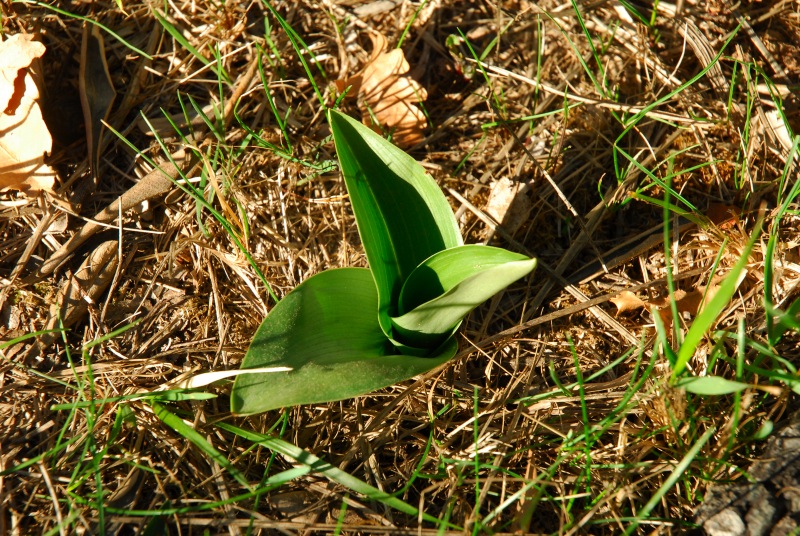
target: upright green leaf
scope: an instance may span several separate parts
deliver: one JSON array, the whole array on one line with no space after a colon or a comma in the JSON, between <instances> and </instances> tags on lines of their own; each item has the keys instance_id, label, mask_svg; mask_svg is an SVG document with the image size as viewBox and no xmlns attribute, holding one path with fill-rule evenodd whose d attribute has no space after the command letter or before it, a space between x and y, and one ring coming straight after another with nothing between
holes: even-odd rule
<instances>
[{"instance_id":1,"label":"upright green leaf","mask_svg":"<svg viewBox=\"0 0 800 536\"><path fill-rule=\"evenodd\" d=\"M274 367L279 366L291 367L291 371L237 376L231 395L231 408L234 413L251 414L288 406L338 400L357 396L396 383L427 371L445 362L455 354L455 345L451 345L438 357L426 358L398 355L382 331L377 320L378 299L374 282L368 270L361 268L342 268L322 272L303 282L276 305L259 328L243 361L242 368Z\"/></svg>"},{"instance_id":2,"label":"upright green leaf","mask_svg":"<svg viewBox=\"0 0 800 536\"><path fill-rule=\"evenodd\" d=\"M155 414L160 420L191 442L228 472L232 476L243 486L249 490L252 489L246 477L218 450L199 432L165 407L154 400L151 404Z\"/></svg>"},{"instance_id":3,"label":"upright green leaf","mask_svg":"<svg viewBox=\"0 0 800 536\"><path fill-rule=\"evenodd\" d=\"M465 245L438 253L423 262L407 279L402 289L398 309L401 315L391 318L396 337L402 342L414 346L430 346L439 343L455 331L463 318L474 308L513 282L531 272L536 267L536 260L503 249L477 245Z\"/></svg>"},{"instance_id":4,"label":"upright green leaf","mask_svg":"<svg viewBox=\"0 0 800 536\"><path fill-rule=\"evenodd\" d=\"M435 253L462 244L460 233L451 208L438 185L413 158L359 122L332 109L329 116L337 153L366 255L377 286L379 301L379 322L386 336L391 336L391 324L389 317L397 313L392 307L397 301L403 281L420 263Z\"/></svg>"}]
</instances>

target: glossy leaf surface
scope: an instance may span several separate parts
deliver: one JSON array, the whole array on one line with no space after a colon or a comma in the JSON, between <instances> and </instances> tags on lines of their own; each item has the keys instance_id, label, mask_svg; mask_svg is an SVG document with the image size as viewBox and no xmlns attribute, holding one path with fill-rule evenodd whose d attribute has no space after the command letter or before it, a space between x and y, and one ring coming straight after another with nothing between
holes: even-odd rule
<instances>
[{"instance_id":1,"label":"glossy leaf surface","mask_svg":"<svg viewBox=\"0 0 800 536\"><path fill-rule=\"evenodd\" d=\"M536 260L503 249L477 245L465 245L435 254L420 265L409 277L402 288L398 310L404 314L391 318L397 340L412 346L429 347L439 343L455 331L464 317L473 309L513 282L530 273L536 267Z\"/></svg>"},{"instance_id":2,"label":"glossy leaf surface","mask_svg":"<svg viewBox=\"0 0 800 536\"><path fill-rule=\"evenodd\" d=\"M438 185L413 158L359 122L332 109L329 116L337 153L362 241L378 292L380 325L387 337L391 336L391 323L388 316L398 313L394 310L404 280L421 263L433 254L462 244L460 233L451 208Z\"/></svg>"},{"instance_id":3,"label":"glossy leaf surface","mask_svg":"<svg viewBox=\"0 0 800 536\"><path fill-rule=\"evenodd\" d=\"M312 277L297 287L276 305L259 328L243 361L242 368L290 366L291 371L237 376L231 395L231 411L241 414L251 414L294 405L324 402L354 397L404 380L427 371L443 363L455 355L456 347L454 341L434 359L399 355L383 333L377 321L378 297L370 271L362 268L342 268L323 272Z\"/></svg>"}]
</instances>

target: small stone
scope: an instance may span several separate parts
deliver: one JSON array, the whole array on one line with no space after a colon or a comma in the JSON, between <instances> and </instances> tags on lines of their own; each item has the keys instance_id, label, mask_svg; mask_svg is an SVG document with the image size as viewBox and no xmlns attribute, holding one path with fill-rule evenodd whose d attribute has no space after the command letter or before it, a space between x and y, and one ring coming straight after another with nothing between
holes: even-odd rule
<instances>
[{"instance_id":1,"label":"small stone","mask_svg":"<svg viewBox=\"0 0 800 536\"><path fill-rule=\"evenodd\" d=\"M763 486L758 486L751 494L749 498L751 505L745 517L745 521L747 526L748 536L763 536L769 534L778 516L778 512L774 498L770 492Z\"/></svg>"},{"instance_id":2,"label":"small stone","mask_svg":"<svg viewBox=\"0 0 800 536\"><path fill-rule=\"evenodd\" d=\"M744 522L738 512L733 508L726 508L707 520L704 524L703 527L709 536L744 536L746 533L746 528Z\"/></svg>"}]
</instances>

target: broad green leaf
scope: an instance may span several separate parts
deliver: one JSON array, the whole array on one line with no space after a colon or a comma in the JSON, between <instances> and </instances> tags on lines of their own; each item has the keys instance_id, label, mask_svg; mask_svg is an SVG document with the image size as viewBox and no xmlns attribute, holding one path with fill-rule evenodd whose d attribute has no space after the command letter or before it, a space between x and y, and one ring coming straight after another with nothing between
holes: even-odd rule
<instances>
[{"instance_id":1,"label":"broad green leaf","mask_svg":"<svg viewBox=\"0 0 800 536\"><path fill-rule=\"evenodd\" d=\"M399 304L400 316L391 318L396 338L407 345L426 347L437 344L455 331L464 317L474 308L510 284L531 272L536 267L536 260L504 249L477 245L465 245L440 252L425 260L407 279L402 289Z\"/></svg>"},{"instance_id":2,"label":"broad green leaf","mask_svg":"<svg viewBox=\"0 0 800 536\"><path fill-rule=\"evenodd\" d=\"M290 367L291 371L237 376L231 395L231 408L234 413L251 414L288 406L339 400L357 396L396 383L427 371L445 362L455 354L455 344L447 348L448 352L431 358L398 355L383 333L377 321L378 299L374 282L369 271L362 268L342 268L322 272L302 283L276 305L257 331L242 364L243 369L265 367Z\"/></svg>"},{"instance_id":3,"label":"broad green leaf","mask_svg":"<svg viewBox=\"0 0 800 536\"><path fill-rule=\"evenodd\" d=\"M679 379L675 384L676 387L684 388L688 392L706 396L725 395L743 391L751 386L749 384L732 380L717 376L706 376L702 377L687 377Z\"/></svg>"},{"instance_id":4,"label":"broad green leaf","mask_svg":"<svg viewBox=\"0 0 800 536\"><path fill-rule=\"evenodd\" d=\"M456 326L447 337L431 337L427 338L420 336L417 338L422 341L423 345L407 344L398 340L393 337L389 339L394 346L402 355L411 356L424 357L446 355L454 355L457 351L458 346L454 336L457 330L458 326ZM413 343L416 341L409 341L408 342Z\"/></svg>"},{"instance_id":5,"label":"broad green leaf","mask_svg":"<svg viewBox=\"0 0 800 536\"><path fill-rule=\"evenodd\" d=\"M438 185L413 158L359 122L332 109L329 118L338 156L360 235L375 282L379 298L379 323L387 337L391 336L391 324L389 317L398 313L394 309L404 280L422 262L435 253L462 244L460 233L451 208Z\"/></svg>"}]
</instances>

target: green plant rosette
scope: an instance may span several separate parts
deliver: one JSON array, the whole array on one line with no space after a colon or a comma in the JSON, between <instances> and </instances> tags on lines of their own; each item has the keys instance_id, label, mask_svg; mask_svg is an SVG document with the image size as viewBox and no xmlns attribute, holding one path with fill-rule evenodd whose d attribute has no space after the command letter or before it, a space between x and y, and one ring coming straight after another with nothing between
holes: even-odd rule
<instances>
[{"instance_id":1,"label":"green plant rosette","mask_svg":"<svg viewBox=\"0 0 800 536\"><path fill-rule=\"evenodd\" d=\"M235 381L231 396L232 411L241 414L251 414L288 406L340 400L364 394L427 372L451 359L457 352L455 334L464 317L475 307L536 267L535 259L494 247L463 244L453 212L437 184L414 159L356 120L331 109L329 118L342 173L370 268L342 268L325 271L304 281L274 307L257 331L242 364L242 368L289 367L291 371L240 375Z\"/></svg>"}]
</instances>

